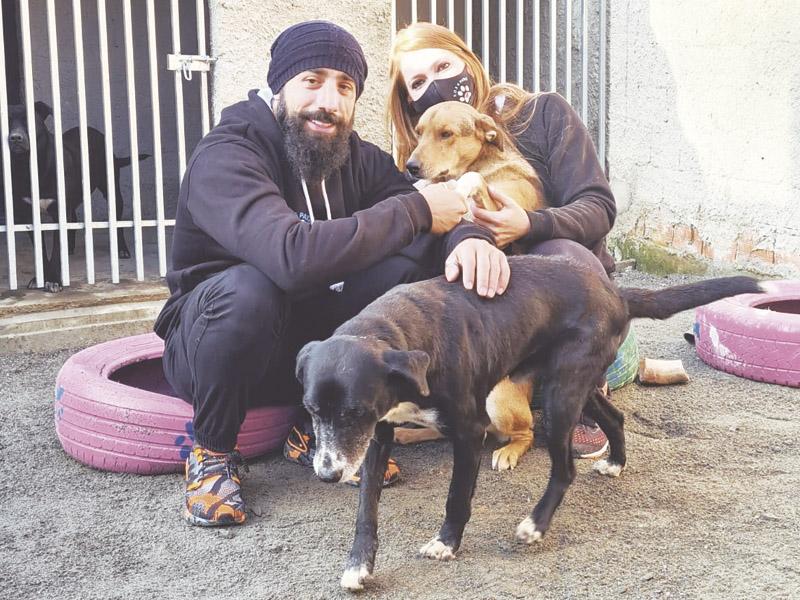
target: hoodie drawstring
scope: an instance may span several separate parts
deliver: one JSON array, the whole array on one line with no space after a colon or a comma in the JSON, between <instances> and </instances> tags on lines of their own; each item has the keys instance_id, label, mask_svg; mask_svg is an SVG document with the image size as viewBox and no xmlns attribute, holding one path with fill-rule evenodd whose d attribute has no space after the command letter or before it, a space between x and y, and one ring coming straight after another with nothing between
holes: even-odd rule
<instances>
[{"instance_id":1,"label":"hoodie drawstring","mask_svg":"<svg viewBox=\"0 0 800 600\"><path fill-rule=\"evenodd\" d=\"M307 185L305 179L301 177L301 184L303 191L308 211L310 222L312 224L314 223L315 219L314 213ZM325 181L324 178L321 182L322 195L324 199L327 217L328 221L332 220L332 216L330 204L326 189Z\"/></svg>"},{"instance_id":2,"label":"hoodie drawstring","mask_svg":"<svg viewBox=\"0 0 800 600\"><path fill-rule=\"evenodd\" d=\"M305 179L301 177L301 184L306 202L310 223L314 224L315 218L309 192ZM324 178L321 182L322 194L324 199L328 222L332 220L332 216L330 204L326 189L325 181ZM329 289L337 293L343 291L344 281L329 285Z\"/></svg>"}]
</instances>

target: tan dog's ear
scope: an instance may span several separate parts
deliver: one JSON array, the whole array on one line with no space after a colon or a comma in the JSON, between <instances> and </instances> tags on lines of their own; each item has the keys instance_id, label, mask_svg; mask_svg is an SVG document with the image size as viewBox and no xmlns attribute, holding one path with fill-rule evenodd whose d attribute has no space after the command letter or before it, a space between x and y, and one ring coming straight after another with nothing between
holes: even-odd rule
<instances>
[{"instance_id":1,"label":"tan dog's ear","mask_svg":"<svg viewBox=\"0 0 800 600\"><path fill-rule=\"evenodd\" d=\"M499 150L503 151L503 143L502 136L499 135L498 128L494 120L489 115L481 115L478 124L479 129L484 132L484 137L486 141L497 146Z\"/></svg>"},{"instance_id":2,"label":"tan dog's ear","mask_svg":"<svg viewBox=\"0 0 800 600\"><path fill-rule=\"evenodd\" d=\"M399 376L413 386L421 396L429 396L430 392L427 381L427 372L430 361L429 355L423 351L415 350L408 351L392 350L388 350L383 353L383 357L389 369L389 374Z\"/></svg>"}]
</instances>

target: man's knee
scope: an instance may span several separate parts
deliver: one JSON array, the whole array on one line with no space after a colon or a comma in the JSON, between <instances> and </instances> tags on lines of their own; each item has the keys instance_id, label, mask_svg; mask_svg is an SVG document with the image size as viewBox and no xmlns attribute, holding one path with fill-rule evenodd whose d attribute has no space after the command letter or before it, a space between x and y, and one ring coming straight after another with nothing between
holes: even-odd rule
<instances>
[{"instance_id":1,"label":"man's knee","mask_svg":"<svg viewBox=\"0 0 800 600\"><path fill-rule=\"evenodd\" d=\"M273 282L256 268L248 264L241 264L229 268L214 279L216 279L203 293L202 304L204 313L207 317L226 320L233 330L250 331L259 331L266 327L273 329L287 318L288 305L285 293Z\"/></svg>"}]
</instances>

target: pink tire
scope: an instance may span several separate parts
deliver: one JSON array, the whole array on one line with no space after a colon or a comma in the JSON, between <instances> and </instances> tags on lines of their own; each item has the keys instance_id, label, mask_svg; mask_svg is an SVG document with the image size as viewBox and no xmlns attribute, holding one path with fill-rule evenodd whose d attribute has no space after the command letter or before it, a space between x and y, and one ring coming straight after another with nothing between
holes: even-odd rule
<instances>
[{"instance_id":1,"label":"pink tire","mask_svg":"<svg viewBox=\"0 0 800 600\"><path fill-rule=\"evenodd\" d=\"M800 280L765 282L766 294L747 294L721 300L696 310L695 341L698 356L709 365L720 370L754 380L800 388Z\"/></svg>"},{"instance_id":2,"label":"pink tire","mask_svg":"<svg viewBox=\"0 0 800 600\"><path fill-rule=\"evenodd\" d=\"M55 394L55 420L56 432L67 454L89 466L108 471L154 474L180 471L193 445L192 406L176 397L166 381L161 366L164 342L154 334L145 334L102 343L79 352L68 359L57 376ZM239 448L244 457L253 457L280 448L299 410L296 406L255 407L247 413L238 438Z\"/></svg>"}]
</instances>

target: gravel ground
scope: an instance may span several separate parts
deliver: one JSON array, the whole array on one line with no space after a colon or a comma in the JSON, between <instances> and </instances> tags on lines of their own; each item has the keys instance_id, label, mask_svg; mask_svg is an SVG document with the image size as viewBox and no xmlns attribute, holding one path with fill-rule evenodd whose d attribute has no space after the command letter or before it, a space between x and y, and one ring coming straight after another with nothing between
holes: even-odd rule
<instances>
[{"instance_id":1,"label":"gravel ground","mask_svg":"<svg viewBox=\"0 0 800 600\"><path fill-rule=\"evenodd\" d=\"M361 598L726 598L800 598L800 526L797 495L800 488L800 391L749 381L718 372L701 363L682 336L693 320L689 311L664 322L636 322L642 356L683 360L692 380L688 385L660 387L626 386L613 399L625 413L629 463L624 475L615 481L591 472L591 461L578 461L578 475L542 544L529 548L513 541L514 527L531 509L545 487L550 464L544 448L535 448L513 472L495 473L488 467L494 443L488 441L470 521L456 562L440 563L418 558L415 551L435 533L442 517L451 463L450 445L440 441L396 449L394 454L403 469L404 481L384 493L380 509L380 541L375 580ZM0 402L5 417L0 421L0 498L5 516L0 522L0 592L3 598L346 598L337 585L352 537L357 498L354 488L322 484L313 474L274 455L253 461L243 489L252 511L247 525L226 531L191 528L181 520L182 479L179 475L139 476L96 472L63 454L52 424L52 387L57 371L72 352L0 356ZM633 272L622 275L621 284L658 287L687 278L656 278Z\"/></svg>"}]
</instances>

